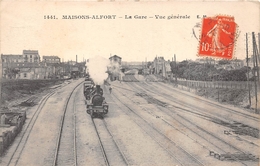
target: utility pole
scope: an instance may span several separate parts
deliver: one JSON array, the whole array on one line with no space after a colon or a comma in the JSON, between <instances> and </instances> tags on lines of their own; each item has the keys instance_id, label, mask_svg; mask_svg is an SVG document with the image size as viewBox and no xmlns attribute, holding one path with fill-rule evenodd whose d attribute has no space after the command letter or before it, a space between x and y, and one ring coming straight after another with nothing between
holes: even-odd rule
<instances>
[{"instance_id":1,"label":"utility pole","mask_svg":"<svg viewBox=\"0 0 260 166\"><path fill-rule=\"evenodd\" d=\"M209 77L209 81L212 81L213 79L213 75L211 71L211 58L209 58L209 71L210 69L209 75L210 79Z\"/></svg>"},{"instance_id":2,"label":"utility pole","mask_svg":"<svg viewBox=\"0 0 260 166\"><path fill-rule=\"evenodd\" d=\"M2 55L1 53L0 66L0 103L2 106L2 76L3 72L2 74L3 69L2 64Z\"/></svg>"},{"instance_id":3,"label":"utility pole","mask_svg":"<svg viewBox=\"0 0 260 166\"><path fill-rule=\"evenodd\" d=\"M157 74L157 56L156 54L155 63L155 74Z\"/></svg>"},{"instance_id":4,"label":"utility pole","mask_svg":"<svg viewBox=\"0 0 260 166\"><path fill-rule=\"evenodd\" d=\"M175 68L175 78L176 88L178 86L177 77L177 68L176 55L174 54Z\"/></svg>"},{"instance_id":5,"label":"utility pole","mask_svg":"<svg viewBox=\"0 0 260 166\"><path fill-rule=\"evenodd\" d=\"M246 33L246 55L247 69L247 84L249 96L249 105L251 108L251 96L250 92L251 88L250 90L249 79L249 73L248 60L249 60L248 55L248 36L247 35L249 34Z\"/></svg>"},{"instance_id":6,"label":"utility pole","mask_svg":"<svg viewBox=\"0 0 260 166\"><path fill-rule=\"evenodd\" d=\"M259 79L259 75L258 60L258 50L256 42L254 32L252 38L253 36L253 44L255 55L256 70L257 74L258 82L260 81Z\"/></svg>"},{"instance_id":7,"label":"utility pole","mask_svg":"<svg viewBox=\"0 0 260 166\"><path fill-rule=\"evenodd\" d=\"M260 61L260 53L259 55L260 49L260 33L258 33L258 51L259 49L258 54L258 58Z\"/></svg>"},{"instance_id":8,"label":"utility pole","mask_svg":"<svg viewBox=\"0 0 260 166\"><path fill-rule=\"evenodd\" d=\"M254 69L253 74L254 78L255 90L255 96L256 100L255 107L255 113L258 113L257 108L257 100L258 102L257 95L257 86L255 73L256 65L256 59L255 59L257 55L256 54L255 46L254 42L255 44L254 40L255 42L254 37L254 32L252 32L252 37L253 51L253 56L252 54L253 61L253 65Z\"/></svg>"},{"instance_id":9,"label":"utility pole","mask_svg":"<svg viewBox=\"0 0 260 166\"><path fill-rule=\"evenodd\" d=\"M188 82L189 80L188 84L189 90L190 92L190 83L189 85L190 81L190 71L191 73L190 68L190 62L188 62L189 73Z\"/></svg>"},{"instance_id":10,"label":"utility pole","mask_svg":"<svg viewBox=\"0 0 260 166\"><path fill-rule=\"evenodd\" d=\"M147 56L145 59L145 68L147 68Z\"/></svg>"}]
</instances>

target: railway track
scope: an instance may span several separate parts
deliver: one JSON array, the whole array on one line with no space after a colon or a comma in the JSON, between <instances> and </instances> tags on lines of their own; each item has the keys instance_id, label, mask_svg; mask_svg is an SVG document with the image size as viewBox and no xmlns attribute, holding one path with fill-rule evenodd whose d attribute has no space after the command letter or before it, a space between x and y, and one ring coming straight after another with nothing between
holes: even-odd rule
<instances>
[{"instance_id":1,"label":"railway track","mask_svg":"<svg viewBox=\"0 0 260 166\"><path fill-rule=\"evenodd\" d=\"M207 112L203 110L203 113L200 113L200 109L196 108L195 108L190 105L182 104L187 107L187 109L181 107L170 105L176 108L175 110L179 111L181 113L184 111L195 115L203 118L220 125L231 128L231 129L243 131L243 124L241 128L239 128L239 125L242 124L235 121L233 121L233 119L228 118L224 118L218 114L217 115L219 116L216 116L212 115ZM242 133L250 136L258 138L259 130L255 128L249 126L250 128L248 129L252 132L250 133ZM146 88L139 86L141 85L130 85L133 86L136 88L140 87L141 89L145 89L145 90L150 92L151 93L156 93L149 89L145 87ZM182 103L179 101L172 101L181 105ZM167 97L171 97L169 95L165 94ZM229 122L226 122L225 119L229 120ZM161 95L157 93L158 96L163 96ZM248 126L246 125L245 125L246 127ZM174 96L173 98L175 98Z\"/></svg>"},{"instance_id":2,"label":"railway track","mask_svg":"<svg viewBox=\"0 0 260 166\"><path fill-rule=\"evenodd\" d=\"M208 104L212 106L220 108L220 109L228 111L234 113L238 115L240 115L251 120L258 122L260 122L259 118L256 117L242 112L236 111L236 110L221 106L222 105L215 104L211 102L205 100L201 100L201 99L195 96L184 93L173 88L170 88L174 90L174 92L181 94L186 95L197 100L199 100L199 102ZM160 88L166 89L165 86L161 86ZM154 85L157 87L159 86ZM162 84L161 82L160 84Z\"/></svg>"},{"instance_id":3,"label":"railway track","mask_svg":"<svg viewBox=\"0 0 260 166\"><path fill-rule=\"evenodd\" d=\"M22 127L24 128L21 133L16 137L20 137L19 135L20 135L21 135L21 138L19 140L16 147L11 156L7 159L9 161L6 161L6 165L10 166L14 166L18 164L17 163L25 146L28 139L31 131L42 109L47 101L47 100L56 92L52 91L43 98L40 102L36 110L33 114L31 118L28 123L24 123L26 124Z\"/></svg>"},{"instance_id":4,"label":"railway track","mask_svg":"<svg viewBox=\"0 0 260 166\"><path fill-rule=\"evenodd\" d=\"M175 110L178 109L179 112L183 112L183 110L182 108L174 108L174 109L167 107L156 106L158 109L165 113L170 117L175 120L179 123L184 126L198 136L205 140L204 136L205 137L207 137L210 142L209 143L213 145L215 149L215 153L217 150L217 152L232 153L232 149L233 149L233 153L237 153L238 152L245 155L253 155L249 153L251 152L247 152L236 146L232 144L231 144L219 137L215 134L214 133L204 129L202 127L195 124L188 119L181 115L177 113L172 113L177 111ZM170 120L168 121L163 118L161 118L163 121L174 128L175 128L181 132L183 132L182 131L178 129L173 125L176 125L176 123L173 124L172 120ZM247 158L252 161L258 161L259 159L257 157L253 156L250 157L252 158ZM239 159L235 157L233 159L243 164L244 165L248 165L248 164L242 161L239 161ZM200 143L204 147L209 150L209 152L213 150L208 148L202 144ZM131 98L126 95L123 95L126 97L134 102ZM220 145L222 145L220 147L227 147L226 149L224 148L219 148L219 144ZM137 87L133 85L131 85L135 88L139 89L141 89ZM194 127L189 127L189 125L196 126ZM188 134L184 134L186 135L192 139ZM147 111L146 112L150 114L152 113L148 111ZM181 118L181 120L179 119L178 121L177 117ZM197 140L193 140L195 141L199 143ZM201 131L203 132L201 135ZM205 116L202 117L205 118ZM207 118L211 119L208 117L207 117ZM202 134L203 136L203 137L201 136ZM218 143L218 145L215 144ZM210 135L210 139L209 137Z\"/></svg>"},{"instance_id":5,"label":"railway track","mask_svg":"<svg viewBox=\"0 0 260 166\"><path fill-rule=\"evenodd\" d=\"M56 148L54 157L53 166L60 165L77 165L77 154L76 137L77 139L76 132L76 111L75 96L76 96L75 92L78 87L79 89L82 82L75 87L74 87L67 100L63 110L63 114L60 121L60 125L58 139L56 144ZM72 101L71 99L74 93L74 96ZM70 109L69 106L73 106Z\"/></svg>"},{"instance_id":6,"label":"railway track","mask_svg":"<svg viewBox=\"0 0 260 166\"><path fill-rule=\"evenodd\" d=\"M192 109L192 111L189 111L197 114L201 114L201 111L203 111L203 113L212 119L216 119L213 122L217 123L221 125L233 128L238 128L239 131L246 132L240 125L244 126L243 125L242 123L239 123L231 119L227 116L223 116L222 114L218 113L220 110L218 112L214 112L214 114L209 114L209 113L206 109L205 111L205 107L202 109L198 108L198 107L188 103L183 103L185 102L181 101L176 97L165 93L160 91L159 93L158 88L156 89L153 87L142 86L135 84L135 85L140 87L145 90L145 91L158 96L165 97L163 98L167 97L169 101L176 103L182 106L184 106L188 109L185 109L186 111L190 109ZM247 134L254 137L259 137L259 130L256 128L249 126L251 125L247 125L244 127L250 128L248 129L253 132L248 133L244 133L242 134ZM156 90L154 91L150 90L152 89ZM224 120L220 120L221 117ZM228 120L228 122L225 122L225 120ZM237 125L234 123L238 123Z\"/></svg>"},{"instance_id":7,"label":"railway track","mask_svg":"<svg viewBox=\"0 0 260 166\"><path fill-rule=\"evenodd\" d=\"M176 90L177 89L170 88L173 89L175 93L176 92L180 94L183 94L193 98L197 100L200 100L198 101L212 106L220 108L221 110L225 110L229 112L236 113L234 114L240 115L246 118L254 121L258 123L259 122L260 122L259 118L256 117L248 114L237 111L236 110L221 106L222 105L215 104L209 101L203 100L195 96L190 95ZM145 90L150 92L154 94L156 93L147 88L149 86L151 88L157 90L162 88L168 91L170 90L168 88L167 90L165 86L161 86L159 87L153 84L153 86L150 85L150 84L144 83L148 86L145 89ZM170 98L174 98L174 102L176 102L177 104L178 98L172 96L168 94L163 93L163 96L159 94L156 94L156 95L164 97L167 96ZM138 92L125 88L120 87L118 86L114 86L116 87L131 91L136 92ZM190 106L191 105L185 104L186 106ZM185 103L181 103L183 106L184 104ZM178 102L179 104L180 104L180 102ZM160 93L162 93L161 91ZM220 114L219 116L221 116Z\"/></svg>"},{"instance_id":8,"label":"railway track","mask_svg":"<svg viewBox=\"0 0 260 166\"><path fill-rule=\"evenodd\" d=\"M148 135L154 140L166 151L175 159L178 165L185 165L183 166L190 165L194 166L197 165L205 165L202 163L195 157L176 143L156 127L154 126L140 115L136 112L134 111L133 106L129 106L129 104L127 104L121 101L116 95L112 94L113 98L117 99L115 100L118 106L122 108L124 107L128 109L130 112L126 112L140 128L142 128L147 135Z\"/></svg>"},{"instance_id":9,"label":"railway track","mask_svg":"<svg viewBox=\"0 0 260 166\"><path fill-rule=\"evenodd\" d=\"M97 135L101 151L104 161L105 165L109 166L112 165L129 165L128 161L126 157L112 134L108 128L105 119L95 119L91 118Z\"/></svg>"}]
</instances>

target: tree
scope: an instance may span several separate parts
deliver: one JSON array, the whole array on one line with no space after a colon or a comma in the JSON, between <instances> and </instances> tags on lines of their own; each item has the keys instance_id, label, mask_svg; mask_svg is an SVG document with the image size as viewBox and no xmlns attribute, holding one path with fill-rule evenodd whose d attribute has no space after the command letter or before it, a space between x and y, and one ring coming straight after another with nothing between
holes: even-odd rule
<instances>
[{"instance_id":1,"label":"tree","mask_svg":"<svg viewBox=\"0 0 260 166\"><path fill-rule=\"evenodd\" d=\"M21 71L19 69L13 68L8 68L5 70L7 77L8 75L8 78L12 79L16 77L16 73L17 74Z\"/></svg>"},{"instance_id":2,"label":"tree","mask_svg":"<svg viewBox=\"0 0 260 166\"><path fill-rule=\"evenodd\" d=\"M219 60L218 63L220 65L230 64L230 61L228 60Z\"/></svg>"},{"instance_id":3,"label":"tree","mask_svg":"<svg viewBox=\"0 0 260 166\"><path fill-rule=\"evenodd\" d=\"M218 72L223 81L246 81L247 79L246 75L247 71L247 68L246 67L242 67L244 68L233 70L228 70L230 71L222 69L218 70Z\"/></svg>"},{"instance_id":4,"label":"tree","mask_svg":"<svg viewBox=\"0 0 260 166\"><path fill-rule=\"evenodd\" d=\"M149 61L147 64L147 68L151 68L149 67L152 66L152 62Z\"/></svg>"}]
</instances>

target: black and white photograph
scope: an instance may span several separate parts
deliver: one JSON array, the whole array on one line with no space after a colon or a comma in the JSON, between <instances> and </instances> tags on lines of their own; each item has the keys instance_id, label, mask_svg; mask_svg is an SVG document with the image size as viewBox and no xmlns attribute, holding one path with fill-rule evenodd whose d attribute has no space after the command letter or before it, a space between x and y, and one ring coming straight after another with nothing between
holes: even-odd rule
<instances>
[{"instance_id":1,"label":"black and white photograph","mask_svg":"<svg viewBox=\"0 0 260 166\"><path fill-rule=\"evenodd\" d=\"M98 0L94 1L84 0L0 0L0 165L5 166L150 166L259 166L260 143L259 139L260 119L260 5L259 1L218 1L132 0Z\"/></svg>"}]
</instances>

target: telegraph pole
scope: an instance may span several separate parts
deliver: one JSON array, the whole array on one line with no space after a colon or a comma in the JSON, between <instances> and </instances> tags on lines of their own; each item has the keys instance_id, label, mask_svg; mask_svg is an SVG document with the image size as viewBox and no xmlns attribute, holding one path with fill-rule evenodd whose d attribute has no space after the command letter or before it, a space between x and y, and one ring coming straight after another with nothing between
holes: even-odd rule
<instances>
[{"instance_id":1,"label":"telegraph pole","mask_svg":"<svg viewBox=\"0 0 260 166\"><path fill-rule=\"evenodd\" d=\"M258 51L259 49L258 56L259 61L260 59L260 53L259 55L260 49L260 33L258 33Z\"/></svg>"},{"instance_id":2,"label":"telegraph pole","mask_svg":"<svg viewBox=\"0 0 260 166\"><path fill-rule=\"evenodd\" d=\"M252 38L253 36L253 46L255 54L256 71L257 73L258 83L260 80L259 79L259 75L258 60L258 50L256 42L254 32Z\"/></svg>"},{"instance_id":3,"label":"telegraph pole","mask_svg":"<svg viewBox=\"0 0 260 166\"><path fill-rule=\"evenodd\" d=\"M3 69L2 64L2 55L1 53L0 66L0 103L2 106L2 73ZM1 108L0 107L0 109L1 109Z\"/></svg>"},{"instance_id":4,"label":"telegraph pole","mask_svg":"<svg viewBox=\"0 0 260 166\"><path fill-rule=\"evenodd\" d=\"M253 51L253 56L252 54L253 62L253 66L255 70L256 69L256 59L255 59L257 55L256 54L255 46L254 42L255 44L254 40L255 42L254 37L254 32L252 32L252 37ZM258 113L257 108L257 100L258 102L257 95L257 85L256 80L255 71L254 69L253 74L254 78L255 90L255 96L256 100L255 107L255 113Z\"/></svg>"},{"instance_id":5,"label":"telegraph pole","mask_svg":"<svg viewBox=\"0 0 260 166\"><path fill-rule=\"evenodd\" d=\"M145 59L145 68L147 68L147 56Z\"/></svg>"},{"instance_id":6,"label":"telegraph pole","mask_svg":"<svg viewBox=\"0 0 260 166\"><path fill-rule=\"evenodd\" d=\"M246 55L247 69L247 82L249 97L249 105L251 108L251 96L250 92L249 77L249 73L248 60L249 60L248 55L248 37L246 32Z\"/></svg>"},{"instance_id":7,"label":"telegraph pole","mask_svg":"<svg viewBox=\"0 0 260 166\"><path fill-rule=\"evenodd\" d=\"M175 68L175 80L176 86L178 86L177 81L177 68L176 55L174 54Z\"/></svg>"}]
</instances>

